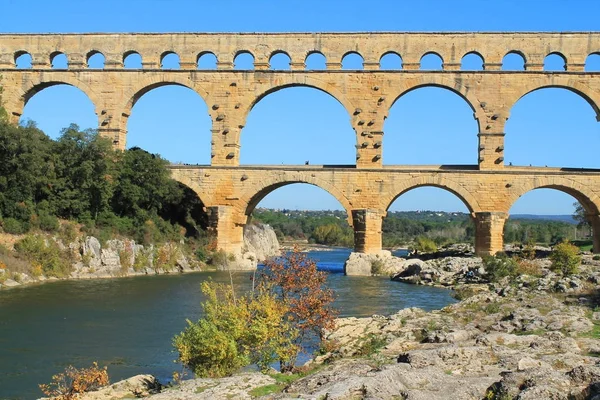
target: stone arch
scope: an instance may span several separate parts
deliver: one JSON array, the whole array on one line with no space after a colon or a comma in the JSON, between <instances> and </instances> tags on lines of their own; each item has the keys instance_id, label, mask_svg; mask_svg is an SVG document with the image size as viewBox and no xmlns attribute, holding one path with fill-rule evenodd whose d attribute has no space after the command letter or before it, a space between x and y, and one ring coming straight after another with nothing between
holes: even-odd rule
<instances>
[{"instance_id":1,"label":"stone arch","mask_svg":"<svg viewBox=\"0 0 600 400\"><path fill-rule=\"evenodd\" d=\"M279 71L284 70L290 70L292 61L291 57L288 52L287 52L283 50L274 50L269 56L269 69L271 70L275 70ZM274 58L278 58L276 57L287 57L287 65L283 68L274 68L273 64Z\"/></svg>"},{"instance_id":2,"label":"stone arch","mask_svg":"<svg viewBox=\"0 0 600 400\"><path fill-rule=\"evenodd\" d=\"M28 85L18 90L19 98L21 102L20 107L20 112L21 112L30 99L36 94L45 89L54 86L63 84L75 87L83 92L90 100L94 105L97 116L98 114L97 108L101 105L100 99L94 90L85 83L76 78L63 74L61 74L61 79L50 79L46 81L28 82Z\"/></svg>"},{"instance_id":3,"label":"stone arch","mask_svg":"<svg viewBox=\"0 0 600 400\"><path fill-rule=\"evenodd\" d=\"M69 69L70 60L66 52L62 51L55 51L50 54L49 62L50 60L50 65L51 69ZM59 68L54 66L55 60L58 58L62 58L60 57L64 57L66 64L66 68Z\"/></svg>"},{"instance_id":4,"label":"stone arch","mask_svg":"<svg viewBox=\"0 0 600 400\"><path fill-rule=\"evenodd\" d=\"M136 86L125 93L123 97L123 102L118 109L123 111L128 116L135 104L143 95L154 89L162 86L173 85L183 86L194 91L203 99L206 104L210 104L210 97L207 91L200 86L196 85L190 85L189 79L179 74L169 74L169 80L165 80L161 77L154 76L138 81Z\"/></svg>"},{"instance_id":5,"label":"stone arch","mask_svg":"<svg viewBox=\"0 0 600 400\"><path fill-rule=\"evenodd\" d=\"M501 70L506 71L514 70L513 69L509 69L507 65L508 61L507 57L516 57L516 56L520 57L520 68L516 70L523 70L523 72L526 68L527 59L525 55L522 51L518 50L510 50L503 56Z\"/></svg>"},{"instance_id":6,"label":"stone arch","mask_svg":"<svg viewBox=\"0 0 600 400\"><path fill-rule=\"evenodd\" d=\"M102 58L102 65L101 69L104 69L105 62L106 60L105 56L101 51L93 49L86 54L86 67L88 68L92 68L94 67L90 67L90 61L93 57L97 56L101 56Z\"/></svg>"},{"instance_id":7,"label":"stone arch","mask_svg":"<svg viewBox=\"0 0 600 400\"><path fill-rule=\"evenodd\" d=\"M130 67L127 67L127 59L131 56L135 56L135 55L139 56L140 62L140 69L143 68L143 63L144 61L142 56L138 51L132 50L130 50L123 53L122 62L124 68L127 69L134 69Z\"/></svg>"},{"instance_id":8,"label":"stone arch","mask_svg":"<svg viewBox=\"0 0 600 400\"><path fill-rule=\"evenodd\" d=\"M326 70L327 68L327 58L324 54L324 53L318 50L309 50L311 51L306 52L305 56L304 61L306 68L304 69L309 70ZM310 59L312 55L313 60L315 58L322 58L323 65L322 68L309 68L309 57Z\"/></svg>"},{"instance_id":9,"label":"stone arch","mask_svg":"<svg viewBox=\"0 0 600 400\"><path fill-rule=\"evenodd\" d=\"M329 95L339 102L347 111L350 118L355 109L349 98L341 91L316 78L309 76L299 76L293 75L289 77L294 81L271 87L256 96L246 109L243 111L242 116L244 121L246 120L250 112L258 102L270 94L291 87L307 87L319 90Z\"/></svg>"},{"instance_id":10,"label":"stone arch","mask_svg":"<svg viewBox=\"0 0 600 400\"><path fill-rule=\"evenodd\" d=\"M443 76L439 74L422 74L418 81L414 81L413 85L402 88L398 94L393 95L394 100L390 104L385 116L386 118L396 101L406 94L414 90L424 87L435 87L449 90L458 95L468 104L473 111L473 117L477 122L480 133L482 121L485 121L485 115L482 107L476 107L481 101L469 91L469 88L461 84L461 82Z\"/></svg>"},{"instance_id":11,"label":"stone arch","mask_svg":"<svg viewBox=\"0 0 600 400\"><path fill-rule=\"evenodd\" d=\"M567 69L568 61L566 57L563 53L557 51L553 51L553 52L548 53L544 59L544 65L543 69L544 71L553 72L557 72L566 71ZM563 66L561 70L548 69L547 63L549 59L553 58L551 57L558 57L563 60Z\"/></svg>"},{"instance_id":12,"label":"stone arch","mask_svg":"<svg viewBox=\"0 0 600 400\"><path fill-rule=\"evenodd\" d=\"M335 187L332 183L313 176L308 172L296 172L292 173L286 172L275 174L270 177L266 177L244 193L241 197L238 207L240 212L245 216L249 216L262 199L275 190L284 186L296 183L306 183L321 188L337 199L348 215L348 220L351 224L352 218L351 213L352 205L350 201L342 191Z\"/></svg>"},{"instance_id":13,"label":"stone arch","mask_svg":"<svg viewBox=\"0 0 600 400\"><path fill-rule=\"evenodd\" d=\"M236 70L246 71L251 70L255 70L256 56L249 50L239 50L234 53L233 60L233 69ZM240 68L236 67L237 62L240 62L235 60L239 60L239 56L249 55L250 56L252 60L252 64L251 68Z\"/></svg>"},{"instance_id":14,"label":"stone arch","mask_svg":"<svg viewBox=\"0 0 600 400\"><path fill-rule=\"evenodd\" d=\"M170 50L168 50L163 52L160 56L159 61L160 68L164 70L178 70L180 69L180 65L181 59L179 55L179 54L174 51ZM169 58L168 57L174 58L176 61L176 67L165 67L164 65L165 59Z\"/></svg>"},{"instance_id":15,"label":"stone arch","mask_svg":"<svg viewBox=\"0 0 600 400\"><path fill-rule=\"evenodd\" d=\"M535 179L531 179L517 186L514 186L507 199L506 210L507 213L517 200L525 194L533 190L544 188L559 190L570 195L579 201L586 211L598 215L600 212L600 197L590 188L572 179L559 176L540 176Z\"/></svg>"},{"instance_id":16,"label":"stone arch","mask_svg":"<svg viewBox=\"0 0 600 400\"><path fill-rule=\"evenodd\" d=\"M32 56L28 51L24 50L19 50L14 53L14 57L13 59L15 68L18 68L25 69L24 67L19 67L19 63L18 61L21 57L26 56L28 56L29 60L29 64L27 67L27 69L32 68L31 63L33 61L33 57Z\"/></svg>"},{"instance_id":17,"label":"stone arch","mask_svg":"<svg viewBox=\"0 0 600 400\"><path fill-rule=\"evenodd\" d=\"M385 52L380 56L379 61L379 68L382 70L401 70L403 61L402 57L399 52L392 50L390 50ZM398 63L398 67L396 68L384 68L386 67L382 64L382 60L384 64L386 59L394 59L394 61Z\"/></svg>"},{"instance_id":18,"label":"stone arch","mask_svg":"<svg viewBox=\"0 0 600 400\"><path fill-rule=\"evenodd\" d=\"M419 70L424 71L440 71L444 69L444 59L440 53L435 51L428 51L422 55L419 62ZM436 57L437 61L439 61L440 65L439 69L433 68L434 69L428 68L423 68L423 61L427 59L428 58L434 58L432 57Z\"/></svg>"},{"instance_id":19,"label":"stone arch","mask_svg":"<svg viewBox=\"0 0 600 400\"><path fill-rule=\"evenodd\" d=\"M478 201L472 194L459 183L445 177L441 174L431 175L413 178L402 182L392 188L390 195L386 196L381 199L380 208L387 211L394 201L403 194L415 188L427 186L440 188L450 192L458 197L466 206L470 213L474 213L482 211Z\"/></svg>"},{"instance_id":20,"label":"stone arch","mask_svg":"<svg viewBox=\"0 0 600 400\"><path fill-rule=\"evenodd\" d=\"M524 85L519 87L524 90L516 95L518 96L511 102L507 100L508 109L506 111L506 118L508 118L512 109L518 101L527 95L535 91L547 88L559 88L568 90L582 97L592 108L596 113L596 118L600 123L600 93L597 92L591 89L587 85L568 79L563 83L559 80L554 80L552 84L541 83L528 81Z\"/></svg>"},{"instance_id":21,"label":"stone arch","mask_svg":"<svg viewBox=\"0 0 600 400\"><path fill-rule=\"evenodd\" d=\"M214 51L202 51L197 55L196 60L196 65L198 69L201 69L201 66L202 60L209 59L214 59L214 67L209 68L217 70L218 58Z\"/></svg>"},{"instance_id":22,"label":"stone arch","mask_svg":"<svg viewBox=\"0 0 600 400\"><path fill-rule=\"evenodd\" d=\"M485 59L481 53L473 50L466 53L461 59L461 70L470 71L477 71L484 70L485 63ZM468 68L467 63L468 65L469 59L477 59L477 64L481 63L481 68L474 69Z\"/></svg>"},{"instance_id":23,"label":"stone arch","mask_svg":"<svg viewBox=\"0 0 600 400\"><path fill-rule=\"evenodd\" d=\"M352 50L345 53L343 55L341 59L341 69L344 70L363 70L364 68L364 57L357 51ZM353 58L357 60L354 62L358 62L358 61L360 57L360 67L358 68L352 68L347 65L348 62L352 62L353 61L348 61L352 59Z\"/></svg>"}]
</instances>

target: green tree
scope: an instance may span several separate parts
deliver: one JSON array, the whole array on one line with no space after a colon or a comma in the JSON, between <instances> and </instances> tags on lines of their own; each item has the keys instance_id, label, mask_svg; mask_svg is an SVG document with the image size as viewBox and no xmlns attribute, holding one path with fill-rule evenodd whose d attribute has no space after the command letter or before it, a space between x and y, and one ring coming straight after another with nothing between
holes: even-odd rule
<instances>
[{"instance_id":1,"label":"green tree","mask_svg":"<svg viewBox=\"0 0 600 400\"><path fill-rule=\"evenodd\" d=\"M581 257L579 254L579 248L567 241L565 241L555 246L550 256L552 262L551 269L556 272L560 272L565 276L575 274L578 272L578 268L581 263Z\"/></svg>"}]
</instances>

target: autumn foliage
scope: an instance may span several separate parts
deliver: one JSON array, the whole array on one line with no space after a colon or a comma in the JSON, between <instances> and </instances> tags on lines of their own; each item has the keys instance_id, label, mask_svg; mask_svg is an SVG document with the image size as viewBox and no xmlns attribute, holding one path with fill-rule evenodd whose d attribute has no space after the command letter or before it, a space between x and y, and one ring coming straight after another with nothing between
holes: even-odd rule
<instances>
[{"instance_id":1,"label":"autumn foliage","mask_svg":"<svg viewBox=\"0 0 600 400\"><path fill-rule=\"evenodd\" d=\"M38 385L45 395L53 397L59 400L68 400L75 399L81 394L96 390L109 384L109 379L106 367L100 369L95 361L90 368L84 368L78 369L72 366L66 367L65 372L53 376L51 383Z\"/></svg>"},{"instance_id":2,"label":"autumn foliage","mask_svg":"<svg viewBox=\"0 0 600 400\"><path fill-rule=\"evenodd\" d=\"M300 351L306 350L306 343L318 345L323 338L325 330L333 328L336 313L331 306L334 299L333 291L325 287L326 274L317 270L316 263L296 250L268 262L254 283L253 291L237 297L232 287L204 281L202 291L208 299L202 304L203 316L198 322L188 321L188 327L174 338L173 344L179 355L179 361L200 377L216 377L230 375L243 366L255 363L262 370L268 370L273 363L279 362L281 371L293 370Z\"/></svg>"},{"instance_id":3,"label":"autumn foliage","mask_svg":"<svg viewBox=\"0 0 600 400\"><path fill-rule=\"evenodd\" d=\"M317 270L316 262L309 258L296 247L292 252L267 261L261 275L261 285L266 287L288 307L286 318L297 333L296 344L300 350L305 350L306 344L316 337L317 341L321 342L326 331L333 328L337 312L333 309L334 293L332 289L326 287L327 273ZM281 371L293 369L297 354L291 361L281 363Z\"/></svg>"}]
</instances>

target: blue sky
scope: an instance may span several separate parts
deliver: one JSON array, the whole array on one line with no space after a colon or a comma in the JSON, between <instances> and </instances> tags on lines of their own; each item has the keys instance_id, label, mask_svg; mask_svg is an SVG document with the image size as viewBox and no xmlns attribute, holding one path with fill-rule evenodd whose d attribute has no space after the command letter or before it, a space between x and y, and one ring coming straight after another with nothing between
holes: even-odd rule
<instances>
[{"instance_id":1,"label":"blue sky","mask_svg":"<svg viewBox=\"0 0 600 400\"><path fill-rule=\"evenodd\" d=\"M599 31L600 0L581 0L415 1L250 1L107 0L51 1L3 0L1 13L16 17L3 19L0 32L191 32L374 31ZM355 136L344 108L328 95L309 88L290 88L267 96L252 110L242 134L241 164L303 164L307 159L313 164L354 164ZM526 96L515 105L506 127L506 161L518 165L600 167L597 154L600 143L600 126L591 107L579 96L564 90L546 89ZM472 111L460 97L444 89L424 88L402 97L392 108L384 127L384 164L476 164L477 130ZM164 87L150 92L136 104L129 120L128 146L137 146L159 153L169 160L205 164L210 160L210 123L205 102L188 88ZM75 89L61 86L47 89L34 96L26 107L23 118L33 120L53 138L72 121L83 127L95 127L96 119L92 105L86 97ZM307 185L290 185L267 195L260 207L313 209L341 207L335 199L320 189ZM393 210L425 210L467 211L465 207L455 196L440 189L420 188L401 196L392 206ZM538 190L526 194L513 206L512 213L564 214L572 212L573 197L553 190ZM194 145L182 147L173 144L183 140ZM592 65L600 70L600 56Z\"/></svg>"}]
</instances>

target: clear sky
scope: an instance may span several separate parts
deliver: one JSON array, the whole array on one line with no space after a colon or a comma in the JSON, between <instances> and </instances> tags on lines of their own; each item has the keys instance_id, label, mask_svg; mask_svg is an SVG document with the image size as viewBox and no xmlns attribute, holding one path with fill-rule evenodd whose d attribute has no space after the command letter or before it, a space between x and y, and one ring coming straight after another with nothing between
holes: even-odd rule
<instances>
[{"instance_id":1,"label":"clear sky","mask_svg":"<svg viewBox=\"0 0 600 400\"><path fill-rule=\"evenodd\" d=\"M573 0L383 1L264 1L92 0L54 1L3 0L1 9L4 16L0 32L256 32L306 31L600 31L600 0ZM267 96L252 110L242 134L241 164L303 164L307 159L313 164L354 164L355 138L347 113L335 99L313 88L289 88ZM505 160L515 165L599 167L600 126L590 105L576 94L561 89L545 89L527 95L514 106L506 127ZM475 164L477 155L477 129L472 110L460 97L444 89L422 88L402 97L394 104L384 127L384 164ZM138 146L176 162L207 164L210 158L210 121L205 102L191 90L179 87L164 87L148 92L134 107L128 123L128 147ZM52 137L58 136L60 129L74 121L84 128L96 126L93 104L75 88L60 86L44 90L33 97L26 107L22 119L32 119ZM312 209L342 208L334 198L319 188L297 184L276 190L260 203L264 207ZM420 188L401 196L392 206L392 210L426 210L466 211L465 206L453 195L440 189ZM567 214L572 212L573 197L553 190L537 190L522 196L510 213ZM589 59L589 67L600 71L600 59ZM386 67L393 68L395 60L385 60ZM427 60L433 69L437 60ZM183 141L192 145L180 146ZM478 60L469 60L474 66Z\"/></svg>"}]
</instances>

